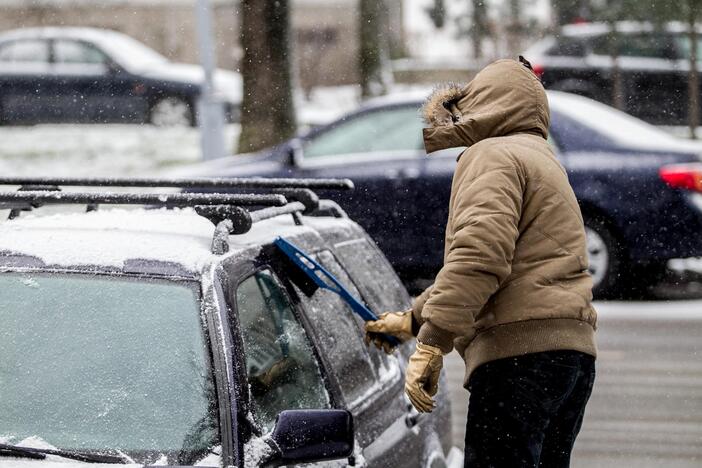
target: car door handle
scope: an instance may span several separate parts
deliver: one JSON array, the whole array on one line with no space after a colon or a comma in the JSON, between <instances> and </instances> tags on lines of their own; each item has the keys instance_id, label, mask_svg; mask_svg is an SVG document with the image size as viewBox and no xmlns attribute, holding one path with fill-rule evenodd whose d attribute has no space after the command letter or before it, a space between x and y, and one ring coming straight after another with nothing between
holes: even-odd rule
<instances>
[{"instance_id":1,"label":"car door handle","mask_svg":"<svg viewBox=\"0 0 702 468\"><path fill-rule=\"evenodd\" d=\"M389 170L385 172L386 177L390 179L415 179L419 178L420 174L419 169L412 167L397 169L393 170Z\"/></svg>"},{"instance_id":2,"label":"car door handle","mask_svg":"<svg viewBox=\"0 0 702 468\"><path fill-rule=\"evenodd\" d=\"M412 427L416 426L423 416L423 413L419 413L414 407L411 403L407 402L407 413L405 416L405 422L408 428L412 428Z\"/></svg>"}]
</instances>

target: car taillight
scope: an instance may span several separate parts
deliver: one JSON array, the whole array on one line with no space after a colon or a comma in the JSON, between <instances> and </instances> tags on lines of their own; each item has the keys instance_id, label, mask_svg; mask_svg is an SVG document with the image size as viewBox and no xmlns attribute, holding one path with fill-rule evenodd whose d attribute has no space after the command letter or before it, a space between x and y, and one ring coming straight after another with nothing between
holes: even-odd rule
<instances>
[{"instance_id":1,"label":"car taillight","mask_svg":"<svg viewBox=\"0 0 702 468\"><path fill-rule=\"evenodd\" d=\"M532 64L532 69L535 75L541 80L544 73L544 66L539 64Z\"/></svg>"},{"instance_id":2,"label":"car taillight","mask_svg":"<svg viewBox=\"0 0 702 468\"><path fill-rule=\"evenodd\" d=\"M659 175L664 182L671 187L684 189L702 192L702 164L694 163L688 164L670 165L661 167L659 171Z\"/></svg>"}]
</instances>

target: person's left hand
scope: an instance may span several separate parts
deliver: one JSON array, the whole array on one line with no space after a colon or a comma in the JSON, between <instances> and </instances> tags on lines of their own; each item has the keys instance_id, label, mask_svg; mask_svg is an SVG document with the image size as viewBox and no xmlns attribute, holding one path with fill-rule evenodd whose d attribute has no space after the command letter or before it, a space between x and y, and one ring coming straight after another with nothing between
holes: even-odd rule
<instances>
[{"instance_id":1,"label":"person's left hand","mask_svg":"<svg viewBox=\"0 0 702 468\"><path fill-rule=\"evenodd\" d=\"M405 382L405 391L412 404L419 412L426 413L431 412L434 407L434 401L433 396L437 394L440 374L443 364L443 357L444 353L439 348L421 343L417 342L415 351L410 358L406 371Z\"/></svg>"}]
</instances>

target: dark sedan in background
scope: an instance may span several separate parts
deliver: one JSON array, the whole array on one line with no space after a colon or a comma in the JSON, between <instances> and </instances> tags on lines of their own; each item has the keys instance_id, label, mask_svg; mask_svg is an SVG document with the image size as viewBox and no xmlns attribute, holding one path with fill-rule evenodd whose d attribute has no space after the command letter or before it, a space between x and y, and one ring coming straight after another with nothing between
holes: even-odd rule
<instances>
[{"instance_id":1,"label":"dark sedan in background","mask_svg":"<svg viewBox=\"0 0 702 468\"><path fill-rule=\"evenodd\" d=\"M617 44L618 64L621 75L625 104L624 111L639 118L658 125L682 125L687 123L690 40L685 26L679 23L669 23L660 27L644 22L616 22L618 35ZM613 45L611 27L604 23L586 23L565 26L557 35L549 36L538 42L523 54L531 61L546 88L579 94L612 105L613 85L613 63L611 56ZM702 35L698 40L698 63L702 58Z\"/></svg>"},{"instance_id":2,"label":"dark sedan in background","mask_svg":"<svg viewBox=\"0 0 702 468\"><path fill-rule=\"evenodd\" d=\"M201 67L195 65L174 63L143 44L121 33L104 29L48 27L19 29L0 34L0 124L75 123L149 123L162 126L195 125L203 74ZM215 89L224 103L230 120L237 120L242 94L242 81L238 73L218 69L214 77Z\"/></svg>"},{"instance_id":3,"label":"dark sedan in background","mask_svg":"<svg viewBox=\"0 0 702 468\"><path fill-rule=\"evenodd\" d=\"M595 293L601 297L627 295L641 291L661 277L670 258L702 256L702 164L698 155L702 150L698 143L678 139L639 120L583 97L559 92L548 92L552 112L551 143L568 173L585 219L591 270L596 285ZM432 278L442 265L444 232L452 176L460 149L443 151L427 156L423 150L422 123L418 110L426 94L382 98L337 121L262 154L227 158L186 171L191 175L245 176L348 177L355 182L357 189L342 199L336 194L325 195L341 201L344 207L374 238L406 282L411 285L418 278Z\"/></svg>"}]
</instances>

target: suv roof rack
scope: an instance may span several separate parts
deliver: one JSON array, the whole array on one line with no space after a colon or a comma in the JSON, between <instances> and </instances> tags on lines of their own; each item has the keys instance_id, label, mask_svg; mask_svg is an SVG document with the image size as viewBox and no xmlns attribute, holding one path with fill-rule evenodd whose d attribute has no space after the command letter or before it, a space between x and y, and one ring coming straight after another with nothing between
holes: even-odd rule
<instances>
[{"instance_id":1,"label":"suv roof rack","mask_svg":"<svg viewBox=\"0 0 702 468\"><path fill-rule=\"evenodd\" d=\"M153 188L157 187L186 188L237 188L260 189L264 188L319 189L334 189L341 190L354 188L353 182L348 179L328 179L318 178L312 179L290 178L267 178L261 177L239 178L83 178L61 177L0 177L0 185L42 186L103 187L146 187Z\"/></svg>"},{"instance_id":2,"label":"suv roof rack","mask_svg":"<svg viewBox=\"0 0 702 468\"><path fill-rule=\"evenodd\" d=\"M82 178L19 177L0 177L0 186L21 186L17 191L0 191L0 209L10 209L9 220L18 217L22 211L29 211L47 204L70 204L87 205L87 211L94 211L101 204L136 205L172 208L192 207L200 215L216 225L212 241L212 253L223 254L229 250L228 237L232 234L242 234L249 231L255 222L285 214L291 214L296 224L302 224L301 214L329 213L336 217L345 217L343 210L331 200L321 200L311 189L351 190L354 184L348 179L245 178L199 178L181 179L159 178ZM184 193L116 192L64 192L61 187L75 187L168 188L193 189L210 189L205 193L190 191ZM232 193L232 189L243 189L247 193ZM256 211L244 207L259 207ZM211 189L227 191L222 193Z\"/></svg>"}]
</instances>

